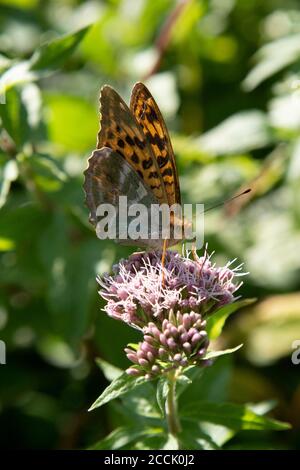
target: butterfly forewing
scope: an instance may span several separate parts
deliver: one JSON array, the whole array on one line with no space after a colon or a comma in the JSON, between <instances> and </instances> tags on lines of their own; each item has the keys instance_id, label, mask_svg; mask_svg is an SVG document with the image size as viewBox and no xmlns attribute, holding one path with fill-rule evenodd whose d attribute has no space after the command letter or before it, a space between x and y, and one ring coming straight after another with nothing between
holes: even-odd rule
<instances>
[{"instance_id":1,"label":"butterfly forewing","mask_svg":"<svg viewBox=\"0 0 300 470\"><path fill-rule=\"evenodd\" d=\"M164 183L169 205L176 203L180 203L180 189L174 154L166 125L159 109L153 97L145 85L141 83L137 83L133 89L131 97L130 107L136 119L142 128L143 132L151 146L154 155L158 164L161 175Z\"/></svg>"},{"instance_id":2,"label":"butterfly forewing","mask_svg":"<svg viewBox=\"0 0 300 470\"><path fill-rule=\"evenodd\" d=\"M98 135L98 149L104 147L108 147L121 155L138 174L153 193L160 203L168 201L163 180L160 173L158 164L153 154L151 147L146 139L140 126L134 117L126 104L114 89L106 85L102 88L100 97L101 115L101 128Z\"/></svg>"}]
</instances>

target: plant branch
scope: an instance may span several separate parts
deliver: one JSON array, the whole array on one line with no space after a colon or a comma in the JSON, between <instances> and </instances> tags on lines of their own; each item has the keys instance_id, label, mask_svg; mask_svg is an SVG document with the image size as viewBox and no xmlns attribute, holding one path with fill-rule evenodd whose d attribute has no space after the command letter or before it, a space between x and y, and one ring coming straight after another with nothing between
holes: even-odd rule
<instances>
[{"instance_id":1,"label":"plant branch","mask_svg":"<svg viewBox=\"0 0 300 470\"><path fill-rule=\"evenodd\" d=\"M179 0L177 4L174 9L170 13L162 27L160 32L155 42L155 46L157 53L157 57L153 65L149 71L144 75L143 80L147 79L153 75L159 70L164 54L170 43L172 36L173 31L179 19L185 8L190 2L190 0Z\"/></svg>"}]
</instances>

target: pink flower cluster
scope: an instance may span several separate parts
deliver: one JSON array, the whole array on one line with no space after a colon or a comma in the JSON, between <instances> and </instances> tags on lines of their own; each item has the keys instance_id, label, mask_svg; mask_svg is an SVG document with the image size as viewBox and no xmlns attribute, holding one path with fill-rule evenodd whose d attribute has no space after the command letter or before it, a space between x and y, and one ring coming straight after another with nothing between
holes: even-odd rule
<instances>
[{"instance_id":1,"label":"pink flower cluster","mask_svg":"<svg viewBox=\"0 0 300 470\"><path fill-rule=\"evenodd\" d=\"M106 275L97 279L101 287L99 293L107 302L104 310L110 316L134 326L142 328L154 318L163 319L170 310L184 312L194 311L203 315L207 315L223 305L230 303L234 300L234 294L240 286L234 280L242 266L230 270L230 263L224 267L216 267L206 254L196 260L181 256L177 251L167 251L164 266L161 262L161 252L136 253L113 267L114 276Z\"/></svg>"},{"instance_id":2,"label":"pink flower cluster","mask_svg":"<svg viewBox=\"0 0 300 470\"><path fill-rule=\"evenodd\" d=\"M176 315L171 311L168 319L164 319L161 325L150 322L144 329L144 335L143 342L139 343L137 349L129 348L125 349L128 359L134 363L134 366L128 369L127 373L133 375L145 375L148 379L174 368L185 367L189 365L196 364L203 366L209 365L211 361L202 359L206 354L209 341L205 329L206 325L206 321L202 319L201 315L194 312L181 314L178 310Z\"/></svg>"},{"instance_id":3,"label":"pink flower cluster","mask_svg":"<svg viewBox=\"0 0 300 470\"><path fill-rule=\"evenodd\" d=\"M141 330L145 336L136 349L126 348L125 352L134 365L126 371L133 375L145 375L149 378L173 368L196 364L204 366L208 364L205 358L208 342L205 318L222 306L235 301L234 294L241 285L235 278L240 275L241 266L231 270L230 263L223 267L215 267L207 253L193 260L174 251L167 251L163 266L161 252L136 253L113 267L113 277L107 274L97 279L100 286L99 294L107 301L104 310L108 315Z\"/></svg>"}]
</instances>

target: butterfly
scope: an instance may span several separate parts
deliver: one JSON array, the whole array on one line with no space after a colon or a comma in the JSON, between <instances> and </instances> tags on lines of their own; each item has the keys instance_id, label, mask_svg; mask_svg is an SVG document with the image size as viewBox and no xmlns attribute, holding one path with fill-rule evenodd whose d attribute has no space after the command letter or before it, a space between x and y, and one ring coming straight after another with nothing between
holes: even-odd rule
<instances>
[{"instance_id":1,"label":"butterfly","mask_svg":"<svg viewBox=\"0 0 300 470\"><path fill-rule=\"evenodd\" d=\"M112 87L106 85L102 87L100 95L100 107L101 123L97 141L97 148L92 154L88 161L88 167L84 173L85 178L84 185L86 200L90 213L89 220L97 228L100 219L98 209L102 204L110 204L118 210L118 203L121 197L126 195L128 207L134 204L143 204L150 218L152 205L166 204L170 208L173 204L181 205L180 189L174 153L167 128L159 108L150 92L144 84L139 82L134 85L131 95L129 107ZM169 239L164 238L161 222L153 234L153 228L149 227L147 236L136 238L124 237L120 234L126 228L120 222L114 237L115 241L121 244L137 246L148 249L161 249L177 244L180 240L174 235L177 228L184 239L184 227L189 223L184 221L182 217L171 213ZM130 224L132 217L128 216L123 224ZM100 239L102 235L97 229L96 233Z\"/></svg>"}]
</instances>

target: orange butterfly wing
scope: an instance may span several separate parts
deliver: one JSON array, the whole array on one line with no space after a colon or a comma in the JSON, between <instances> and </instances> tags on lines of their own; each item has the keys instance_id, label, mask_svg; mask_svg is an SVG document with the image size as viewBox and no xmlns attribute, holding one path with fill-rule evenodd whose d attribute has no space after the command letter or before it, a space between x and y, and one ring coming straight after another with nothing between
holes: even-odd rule
<instances>
[{"instance_id":1,"label":"orange butterfly wing","mask_svg":"<svg viewBox=\"0 0 300 470\"><path fill-rule=\"evenodd\" d=\"M180 188L174 153L167 128L159 108L150 92L144 84L139 82L135 84L131 96L130 109L143 130L143 132L151 146L154 155L158 164L160 173L163 180L169 205L176 203L181 204Z\"/></svg>"},{"instance_id":2,"label":"orange butterfly wing","mask_svg":"<svg viewBox=\"0 0 300 470\"><path fill-rule=\"evenodd\" d=\"M159 203L166 203L168 200L163 178L161 174L158 162L154 155L151 147L145 136L141 127L126 104L115 90L106 84L101 90L100 98L101 128L98 134L98 139L97 148L108 147L121 155L138 174L143 181L151 190Z\"/></svg>"}]
</instances>

